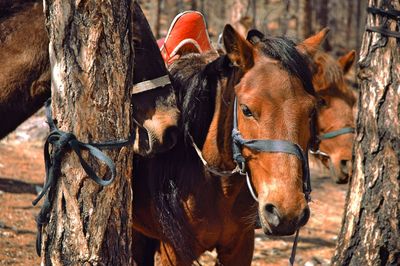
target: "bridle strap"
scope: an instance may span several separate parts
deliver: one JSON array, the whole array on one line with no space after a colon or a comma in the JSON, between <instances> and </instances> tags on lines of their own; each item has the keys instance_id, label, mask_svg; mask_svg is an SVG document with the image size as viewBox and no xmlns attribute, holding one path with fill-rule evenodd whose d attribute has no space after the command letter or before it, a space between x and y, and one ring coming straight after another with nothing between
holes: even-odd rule
<instances>
[{"instance_id":1,"label":"bridle strap","mask_svg":"<svg viewBox=\"0 0 400 266\"><path fill-rule=\"evenodd\" d=\"M310 202L311 183L308 159L308 151L306 154L299 145L285 140L271 140L267 139L263 140L255 139L247 140L242 137L238 129L237 108L238 110L237 99L235 96L234 103L233 122L232 141L233 158L237 164L245 164L245 159L241 152L242 147L245 146L250 149L261 152L284 153L296 156L302 162L303 180L303 191L307 202ZM289 262L291 266L295 265L294 264L298 241L299 233L299 228L296 233ZM246 170L246 181L250 194L257 203L258 199L252 186L248 172ZM310 150L308 146L306 150Z\"/></svg>"},{"instance_id":2,"label":"bridle strap","mask_svg":"<svg viewBox=\"0 0 400 266\"><path fill-rule=\"evenodd\" d=\"M225 176L231 176L238 173L241 174L241 170L239 166L238 165L232 170L220 170L209 165L202 154L201 150L200 149L196 144L191 134L188 134L189 137L191 141L191 143L206 170L212 174L222 177Z\"/></svg>"},{"instance_id":3,"label":"bridle strap","mask_svg":"<svg viewBox=\"0 0 400 266\"><path fill-rule=\"evenodd\" d=\"M140 93L155 89L159 87L163 87L167 85L170 85L171 83L169 76L170 75L165 75L154 79L148 80L134 84L130 91L131 95Z\"/></svg>"},{"instance_id":4,"label":"bridle strap","mask_svg":"<svg viewBox=\"0 0 400 266\"><path fill-rule=\"evenodd\" d=\"M244 145L249 149L261 152L279 153L283 153L290 154L295 156L301 161L302 165L302 169L304 178L303 185L303 191L307 200L309 200L311 191L310 172L309 173L308 157L307 155L298 144L294 143L284 140L271 140L267 139L263 140L255 139L247 140L242 137L238 129L237 114L237 100L235 96L234 104L234 108L232 138L232 142L233 158L238 165L245 164L245 159L242 154L241 150ZM251 183L247 182L250 191L252 191ZM254 192L252 194L256 195ZM255 196L252 197L256 198Z\"/></svg>"},{"instance_id":5,"label":"bridle strap","mask_svg":"<svg viewBox=\"0 0 400 266\"><path fill-rule=\"evenodd\" d=\"M321 140L329 139L334 138L341 135L353 133L355 132L355 129L352 127L344 127L344 128L337 130L331 131L327 133L320 135L319 138Z\"/></svg>"}]
</instances>

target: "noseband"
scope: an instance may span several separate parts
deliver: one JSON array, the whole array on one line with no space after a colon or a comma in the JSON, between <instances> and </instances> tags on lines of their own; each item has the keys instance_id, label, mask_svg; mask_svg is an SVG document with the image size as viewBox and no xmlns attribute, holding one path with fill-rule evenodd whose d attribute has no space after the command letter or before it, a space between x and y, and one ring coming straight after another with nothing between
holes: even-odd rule
<instances>
[{"instance_id":1,"label":"noseband","mask_svg":"<svg viewBox=\"0 0 400 266\"><path fill-rule=\"evenodd\" d=\"M282 153L290 154L295 156L302 162L303 180L303 190L307 203L310 199L311 187L310 174L308 160L308 156L297 143L293 143L289 141L283 140L261 139L253 139L247 140L242 137L238 129L237 108L237 99L235 96L234 105L233 118L232 141L233 160L235 161L240 168L243 175L246 175L248 188L254 200L258 202L258 199L255 194L250 181L249 176L245 168L245 163L246 161L242 154L242 147L244 146L248 148L259 152Z\"/></svg>"},{"instance_id":2,"label":"noseband","mask_svg":"<svg viewBox=\"0 0 400 266\"><path fill-rule=\"evenodd\" d=\"M335 178L337 178L336 172L332 161L329 154L323 152L319 149L319 145L322 140L331 139L341 135L347 134L351 134L355 133L355 129L352 127L345 127L340 129L328 132L317 137L316 146L314 149L310 150L310 153L314 155L319 155L327 158L328 159L329 169L331 173L331 175Z\"/></svg>"},{"instance_id":3,"label":"noseband","mask_svg":"<svg viewBox=\"0 0 400 266\"><path fill-rule=\"evenodd\" d=\"M245 163L246 161L241 151L243 146L259 152L282 153L290 154L295 156L302 162L303 182L303 192L308 203L312 199L310 198L311 188L311 184L308 157L308 147L305 153L300 146L296 143L284 140L260 139L253 139L247 140L242 137L238 129L237 107L237 99L235 96L234 105L233 118L232 141L233 160L234 160L240 169L240 173L246 176L246 182L250 193L257 203L258 199L253 189L248 173L245 168ZM295 257L299 234L299 230L297 228L291 254L289 261L289 265L294 265ZM316 147L315 122L316 119L314 111L311 120L311 140L312 138L311 146L313 150Z\"/></svg>"}]
</instances>

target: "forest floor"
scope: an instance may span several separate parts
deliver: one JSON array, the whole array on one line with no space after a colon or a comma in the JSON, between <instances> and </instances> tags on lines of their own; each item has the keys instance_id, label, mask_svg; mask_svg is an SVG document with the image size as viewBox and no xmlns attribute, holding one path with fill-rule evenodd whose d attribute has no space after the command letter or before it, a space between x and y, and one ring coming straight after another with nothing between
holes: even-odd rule
<instances>
[{"instance_id":1,"label":"forest floor","mask_svg":"<svg viewBox=\"0 0 400 266\"><path fill-rule=\"evenodd\" d=\"M40 265L40 260L35 253L35 244L36 232L35 217L39 211L39 207L33 207L31 203L40 189L44 175L43 148L44 138L47 133L47 128L42 113L32 117L6 138L0 141L0 200L1 204L0 219L0 265ZM312 181L313 185L312 200L310 204L311 212L311 217L308 223L300 232L300 239L297 250L296 265L328 265L334 252L338 234L340 229L345 197L347 189L347 185L338 185L328 176L328 171L313 163L312 168ZM256 266L267 265L288 265L288 260L292 249L293 237L266 237L261 231L257 231L255 241L255 251L252 265ZM201 265L215 265L215 252L207 252L200 259Z\"/></svg>"}]
</instances>

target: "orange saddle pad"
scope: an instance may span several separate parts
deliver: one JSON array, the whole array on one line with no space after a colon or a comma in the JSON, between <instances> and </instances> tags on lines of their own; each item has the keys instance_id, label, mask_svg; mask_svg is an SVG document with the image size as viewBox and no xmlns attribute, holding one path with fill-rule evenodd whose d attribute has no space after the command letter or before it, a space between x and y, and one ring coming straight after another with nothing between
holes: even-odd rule
<instances>
[{"instance_id":1,"label":"orange saddle pad","mask_svg":"<svg viewBox=\"0 0 400 266\"><path fill-rule=\"evenodd\" d=\"M206 28L206 24L203 16L200 12L194 11L186 11L177 15L174 19L169 29L166 37L157 41L164 60L167 64L171 64L176 59L183 54L192 52L203 53L213 49L211 45L209 36Z\"/></svg>"}]
</instances>

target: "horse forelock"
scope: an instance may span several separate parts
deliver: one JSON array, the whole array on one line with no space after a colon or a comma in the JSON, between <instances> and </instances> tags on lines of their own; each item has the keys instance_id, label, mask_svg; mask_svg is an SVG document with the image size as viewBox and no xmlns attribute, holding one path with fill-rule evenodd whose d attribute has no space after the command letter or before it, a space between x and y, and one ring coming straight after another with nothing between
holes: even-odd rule
<instances>
[{"instance_id":1,"label":"horse forelock","mask_svg":"<svg viewBox=\"0 0 400 266\"><path fill-rule=\"evenodd\" d=\"M280 62L283 68L300 80L303 85L304 89L310 94L315 96L316 94L312 82L312 76L311 72L309 68L310 63L308 57L302 55L296 48L296 44L292 41L284 37L264 37L258 45L259 48L262 52L265 55Z\"/></svg>"}]
</instances>

